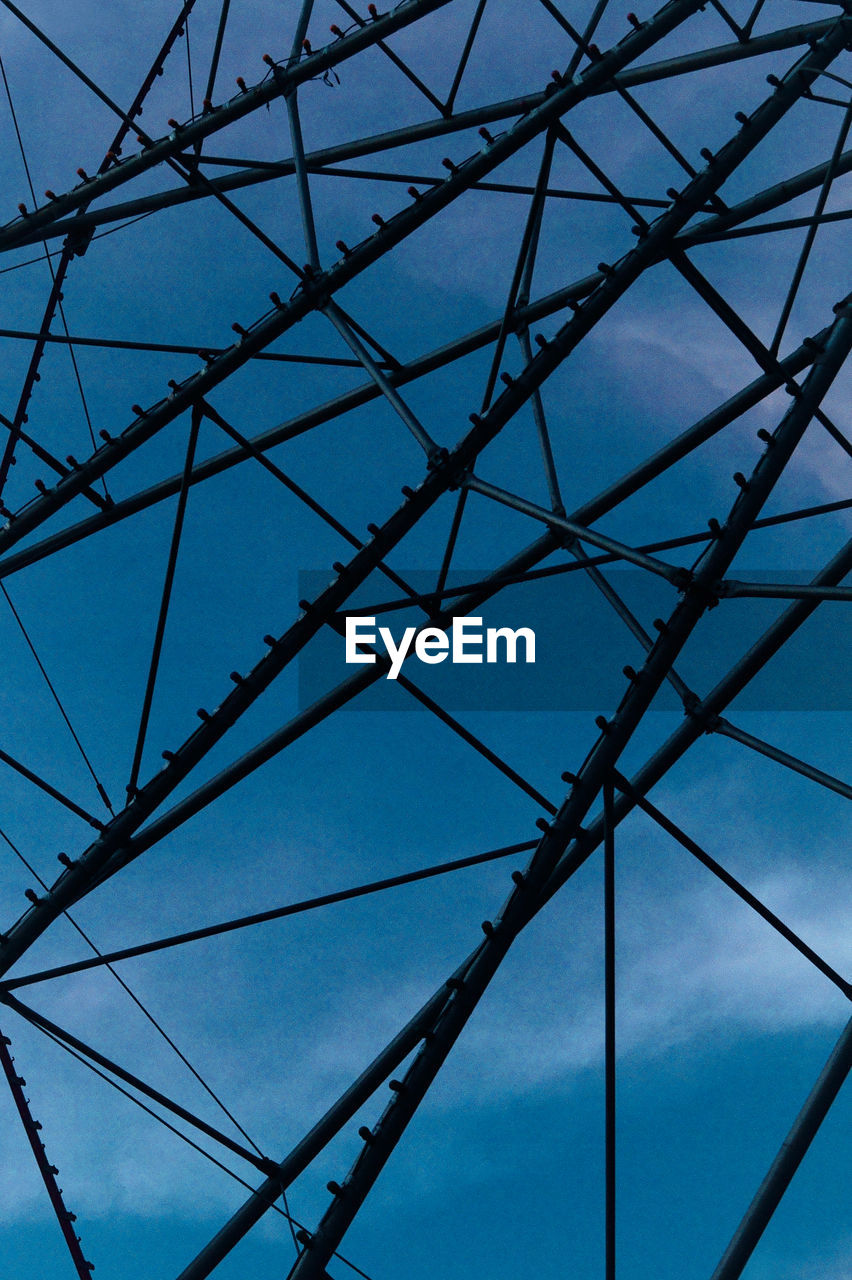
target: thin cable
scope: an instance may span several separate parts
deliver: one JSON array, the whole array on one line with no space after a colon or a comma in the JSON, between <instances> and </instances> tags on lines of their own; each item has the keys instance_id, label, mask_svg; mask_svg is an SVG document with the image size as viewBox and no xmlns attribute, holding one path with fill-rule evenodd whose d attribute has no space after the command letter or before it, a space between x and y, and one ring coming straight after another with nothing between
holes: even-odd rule
<instances>
[{"instance_id":1,"label":"thin cable","mask_svg":"<svg viewBox=\"0 0 852 1280\"><path fill-rule=\"evenodd\" d=\"M94 953L96 961L104 965L142 1013L184 1064L190 1072L259 1156L263 1158L263 1153L208 1084L204 1080L182 1052L110 963L109 957L105 957L90 937L66 910L63 915L86 944ZM45 892L49 892L49 887L19 849L1 828L0 835L17 857Z\"/></svg>"},{"instance_id":2,"label":"thin cable","mask_svg":"<svg viewBox=\"0 0 852 1280\"><path fill-rule=\"evenodd\" d=\"M100 232L92 237L92 242L126 229L152 216L155 211L151 210L138 215L106 231ZM0 269L0 276L44 261L44 257L37 257ZM50 259L62 257L62 250L52 253L48 252L46 256Z\"/></svg>"},{"instance_id":3,"label":"thin cable","mask_svg":"<svg viewBox=\"0 0 852 1280\"><path fill-rule=\"evenodd\" d=\"M99 795L109 811L114 817L114 810L104 786L100 781L84 748L68 716L56 690L34 646L27 630L12 600L4 583L0 582L0 590L10 609L29 649L91 776L94 782Z\"/></svg>"},{"instance_id":4,"label":"thin cable","mask_svg":"<svg viewBox=\"0 0 852 1280\"><path fill-rule=\"evenodd\" d=\"M44 1027L37 1027L45 1036L151 1117L239 1184L245 1189L253 1192L255 1188L211 1153L179 1129L87 1059ZM287 1208L283 1209L274 1202L268 1206L281 1216L287 1219L291 1228L304 1229L304 1225L290 1214ZM334 1257L366 1280L372 1280L369 1275L341 1254L335 1251ZM282 1197L287 1204L286 1195L282 1193Z\"/></svg>"},{"instance_id":5,"label":"thin cable","mask_svg":"<svg viewBox=\"0 0 852 1280\"><path fill-rule=\"evenodd\" d=\"M4 65L0 57L0 69L22 161L24 167L33 205L37 205L33 182ZM73 370L93 450L97 448L89 410L73 346L69 341L69 352ZM57 279L46 242L42 242L44 251L44 260L48 267L54 287L56 287ZM6 451L10 457L14 455L14 450L20 427L15 427L8 443ZM64 246L60 256L60 267L63 277L70 257L68 248ZM60 294L57 305L65 333L69 337L69 331ZM110 498L105 478L101 478L105 496L109 502ZM35 357L36 363L40 364L42 351L37 351ZM41 343L43 352L44 333L36 341Z\"/></svg>"}]
</instances>

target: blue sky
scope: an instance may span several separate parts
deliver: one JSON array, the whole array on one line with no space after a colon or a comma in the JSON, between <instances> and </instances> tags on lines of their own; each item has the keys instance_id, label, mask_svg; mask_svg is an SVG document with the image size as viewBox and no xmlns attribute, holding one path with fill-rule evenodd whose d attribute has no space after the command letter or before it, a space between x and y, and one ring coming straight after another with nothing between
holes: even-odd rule
<instances>
[{"instance_id":1,"label":"blue sky","mask_svg":"<svg viewBox=\"0 0 852 1280\"><path fill-rule=\"evenodd\" d=\"M619 1277L708 1277L848 1017L844 996L646 818L635 814L618 831ZM600 1277L603 1265L603 1043L602 868L597 852L521 935L345 1241L342 1252L371 1276ZM535 837L538 806L396 688L381 711L351 707L318 726L79 904L73 916L105 950ZM476 943L504 900L522 856L125 963L120 973L265 1151L282 1157ZM141 778L147 779L229 689L228 671L246 671L298 614L299 575L349 558L344 541L249 460L192 489ZM175 1277L246 1192L11 1013L2 1022L97 1276ZM759 374L754 361L669 264L637 283L543 388L564 503L569 513ZM174 512L173 498L4 579L83 744L116 807L127 782ZM654 801L842 972L849 972L848 839L841 798L728 739L703 736L651 794ZM225 347L295 280L226 210L204 201L167 210L96 241L69 271L64 307L72 335ZM528 207L525 196L472 191L346 287L338 301L402 362L500 317ZM278 446L269 456L360 537L424 476L423 453L388 405L377 399ZM585 635L570 631L539 659L538 674L595 659L614 704L531 711L496 707L458 710L459 718L555 804L597 737L593 715L612 711L637 648L620 620L599 610ZM78 164L94 172L116 124L104 107L3 11L0 47L36 191L71 188ZM842 1093L745 1274L748 1280L843 1280L852 1254L843 1175L850 1098ZM699 531L734 502L733 471L749 474L790 399L777 391L601 522L600 530L631 545ZM21 991L23 999L217 1125L222 1115L105 970L94 970ZM96 5L29 0L25 10L117 101L129 102L175 12L169 3ZM636 96L695 165L701 145L717 150L798 53L793 49L637 89ZM98 794L3 601L2 746L100 816ZM339 85L309 82L298 97L308 151L434 117L434 109L375 49L341 67ZM573 49L544 7L489 0L457 109L540 90ZM9 1274L73 1275L8 1097L0 1098L0 1255ZM217 410L251 437L363 383L358 368L252 362L209 397ZM802 230L699 246L692 259L767 343L801 246ZM548 200L531 294L535 300L623 255L633 242L625 212L596 202ZM623 104L608 96L583 103L569 119L575 137L629 195L659 199L686 175ZM94 430L117 431L200 364L195 356L78 347L77 358ZM788 710L769 673L769 692L728 712L735 724L842 778L851 777L847 708ZM45 881L89 843L90 828L7 769L0 777L0 825ZM730 204L829 157L843 113L839 107L804 101L724 188ZM310 180L323 266L409 201L404 184L317 175ZM849 514L841 512L750 534L732 572L811 576L849 537ZM297 5L233 1L214 101L266 75L262 54L288 54ZM480 403L493 347L404 387L404 399L440 444L452 445ZM731 599L706 618L680 666L700 695L784 605ZM59 457L92 451L66 348L48 347L27 428ZM540 535L543 525L471 493L454 560L463 580L491 570ZM767 515L849 497L849 457L813 423L766 509ZM846 223L821 230L780 351L823 328L849 287ZM390 41L436 92L445 93L475 5L457 0ZM480 457L477 475L545 506L548 492L528 407ZM287 669L165 807L289 720L297 710L297 671ZM313 1227L358 1151L357 1124L374 1123L388 1096L383 1088L290 1190L292 1213ZM37 330L50 280L38 246L8 251L0 328ZM181 470L189 425L184 414L107 477L117 500ZM291 154L285 107L278 102L209 140L204 154L269 160ZM484 145L474 129L355 160L350 166L435 176ZM298 262L305 260L294 183L288 179L245 189L234 198ZM295 1253L284 1218L271 1213L216 1273L227 1280L287 1273ZM389 558L397 573L437 574L455 503L446 494ZM179 40L141 118L154 137L190 115L185 40ZM822 606L830 627L805 626L795 660L830 688L846 604ZM732 32L710 5L643 60L730 42ZM629 775L679 726L680 713L654 708L635 732L620 765ZM314 315L274 344L273 351L348 356L332 325ZM70 926L59 920L14 971L27 972L87 954ZM2 103L5 219L29 196L6 101ZM189 24L197 106L220 10L200 0ZM4 929L22 912L31 878L9 850L0 859ZM12 417L32 343L3 338L2 413ZM546 579L541 598L552 617L574 616L582 596L574 574ZM666 582L646 595L631 575L623 590L646 627L678 597ZM777 0L755 31L832 15L836 6ZM3 500L17 510L46 470L21 448ZM563 147L554 160L553 185L595 192L595 182ZM534 182L542 149L535 143L499 168L497 182ZM625 34L627 4L612 2L596 39L604 49ZM839 376L824 408L848 432L849 370ZM176 185L176 176L156 170L104 204ZM317 0L308 33L317 48L342 10ZM199 433L199 460L231 443L209 420ZM27 542L90 514L79 498ZM356 602L399 594L373 574ZM835 182L827 209L848 206L850 178ZM410 674L440 698L442 668ZM815 191L768 217L809 214ZM591 5L565 0L563 12L582 25ZM550 338L567 317L562 311L535 326ZM502 367L516 375L524 362L515 342Z\"/></svg>"}]
</instances>

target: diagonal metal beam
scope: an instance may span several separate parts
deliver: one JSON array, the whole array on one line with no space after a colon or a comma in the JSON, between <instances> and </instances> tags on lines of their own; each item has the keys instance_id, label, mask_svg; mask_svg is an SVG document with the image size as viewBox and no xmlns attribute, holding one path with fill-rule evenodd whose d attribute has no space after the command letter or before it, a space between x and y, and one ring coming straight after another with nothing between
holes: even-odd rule
<instances>
[{"instance_id":1,"label":"diagonal metal beam","mask_svg":"<svg viewBox=\"0 0 852 1280\"><path fill-rule=\"evenodd\" d=\"M23 1090L26 1082L16 1071L10 1049L11 1041L0 1032L0 1062L36 1162L77 1274L80 1280L90 1280L93 1264L85 1259L74 1225L76 1217L65 1205L62 1192L56 1181L57 1169L51 1164L40 1136L41 1124L34 1120Z\"/></svg>"},{"instance_id":2,"label":"diagonal metal beam","mask_svg":"<svg viewBox=\"0 0 852 1280\"><path fill-rule=\"evenodd\" d=\"M844 978L759 899L669 818L637 791L616 771L614 776L618 787L648 816L663 830L709 870L837 987L848 999L852 999L852 984Z\"/></svg>"},{"instance_id":3,"label":"diagonal metal beam","mask_svg":"<svg viewBox=\"0 0 852 1280\"><path fill-rule=\"evenodd\" d=\"M852 786L830 774L757 737L734 725L724 718L720 717L712 722L710 729L757 752L799 774L848 799L852 799Z\"/></svg>"},{"instance_id":4,"label":"diagonal metal beam","mask_svg":"<svg viewBox=\"0 0 852 1280\"><path fill-rule=\"evenodd\" d=\"M317 897L214 924L92 957L23 976L4 982L1 989L8 991L137 957L284 918L330 905L447 874L532 850L538 841L530 840L428 867L326 894Z\"/></svg>"},{"instance_id":5,"label":"diagonal metal beam","mask_svg":"<svg viewBox=\"0 0 852 1280\"><path fill-rule=\"evenodd\" d=\"M145 1096L241 1158L262 1172L268 1172L273 1162L244 1147L173 1100L148 1084L40 1013L19 1001L4 989L0 994L0 1001L32 1025L56 1039L65 1047L69 1047L90 1061L95 1063Z\"/></svg>"},{"instance_id":6,"label":"diagonal metal beam","mask_svg":"<svg viewBox=\"0 0 852 1280\"><path fill-rule=\"evenodd\" d=\"M811 1092L793 1124L713 1275L710 1280L738 1280L746 1266L845 1080L852 1065L852 1018L843 1031Z\"/></svg>"}]
</instances>

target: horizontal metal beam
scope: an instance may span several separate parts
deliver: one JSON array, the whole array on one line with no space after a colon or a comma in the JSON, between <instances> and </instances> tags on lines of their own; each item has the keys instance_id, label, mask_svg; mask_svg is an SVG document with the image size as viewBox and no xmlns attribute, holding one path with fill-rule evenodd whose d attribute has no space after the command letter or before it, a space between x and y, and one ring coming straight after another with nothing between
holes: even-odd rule
<instances>
[{"instance_id":1,"label":"horizontal metal beam","mask_svg":"<svg viewBox=\"0 0 852 1280\"><path fill-rule=\"evenodd\" d=\"M789 753L741 729L723 718L716 718L709 727L711 730L739 743L803 776L848 799L852 799L852 786L833 776L801 760ZM808 597L798 597L804 600Z\"/></svg>"},{"instance_id":2,"label":"horizontal metal beam","mask_svg":"<svg viewBox=\"0 0 852 1280\"><path fill-rule=\"evenodd\" d=\"M809 596L828 601L852 601L852 586L816 586L812 584L803 584L746 582L734 579L726 579L717 585L718 595L722 598L755 598L788 599L805 598Z\"/></svg>"},{"instance_id":3,"label":"horizontal metal beam","mask_svg":"<svg viewBox=\"0 0 852 1280\"><path fill-rule=\"evenodd\" d=\"M45 343L79 347L89 347L107 350L136 351L143 353L158 353L183 354L201 358L223 354L228 348L205 343L183 344L50 333L43 336ZM251 359L260 361L354 368L362 368L361 363L353 358L291 353L259 352ZM0 338L20 339L26 341L38 339L39 334L33 331L0 328ZM68 471L68 467L60 467L63 474Z\"/></svg>"}]
</instances>

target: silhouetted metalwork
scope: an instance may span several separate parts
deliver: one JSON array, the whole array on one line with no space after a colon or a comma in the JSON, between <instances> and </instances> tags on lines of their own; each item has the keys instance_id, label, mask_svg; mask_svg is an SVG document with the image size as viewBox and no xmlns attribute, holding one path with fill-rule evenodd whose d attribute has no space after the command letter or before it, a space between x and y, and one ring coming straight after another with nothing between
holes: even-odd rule
<instances>
[{"instance_id":1,"label":"silhouetted metalwork","mask_svg":"<svg viewBox=\"0 0 852 1280\"><path fill-rule=\"evenodd\" d=\"M139 121L150 92L194 20L201 1L184 3L126 112L73 57L9 0L1 0L28 40L39 44L114 117L116 131L99 166L70 190L30 198L0 233L0 250L15 267L29 246L50 252L51 284L37 329L23 319L0 336L29 357L13 412L2 421L0 579L13 578L173 497L178 498L124 801L112 808L103 782L91 770L104 810L99 818L73 797L73 785L30 766L20 743L1 762L98 833L63 860L59 878L28 892L29 906L0 936L0 998L9 1016L39 1029L111 1080L242 1163L251 1194L181 1273L179 1280L206 1278L384 1085L391 1089L317 1224L298 1227L291 1280L325 1277L349 1228L516 938L586 860L602 848L605 865L605 1275L616 1273L617 826L638 808L694 855L849 998L850 984L832 965L646 797L704 734L718 734L848 799L850 784L729 722L728 707L824 602L851 599L852 541L808 583L741 580L735 562L755 530L808 524L852 506L850 499L769 514L767 507L807 433L826 432L845 466L852 447L827 398L852 349L852 299L843 280L817 334L803 336L797 306L814 277L809 257L822 231L851 216L829 203L835 182L852 169L848 68L852 18L849 2L822 5L801 24L775 27L777 7L670 0L654 13L627 14L615 0L580 6L541 1L561 69L538 81L539 55L517 65L533 81L524 95L455 108L471 80L478 42L487 38L488 0L404 0L386 13L345 4L330 42L316 35L312 0L303 0L287 45L277 35L263 78L224 100L218 73L233 13L227 0L217 9L213 49L193 48L203 103L161 137ZM26 972L9 972L64 915L233 787L383 678L388 662L362 667L210 776L200 766L322 631L337 629L358 588L369 581L381 612L419 606L427 626L442 628L517 584L539 581L568 592L577 575L594 583L644 655L640 666L626 666L623 697L597 719L582 762L560 759L568 794L555 804L511 765L511 743L492 748L406 673L398 686L536 803L538 837L315 897ZM11 993L43 982L526 851L532 855L465 958L289 1153L271 1155L225 1133ZM253 462L349 549L328 586L287 621L274 601L264 650L247 672L223 672L221 696L152 773L146 746L187 511L208 481ZM684 395L679 433L643 455L633 442L605 488L570 508L563 474L571 443L547 398L549 380L578 358L605 360L610 312L664 269L705 306L753 363L757 375L692 423ZM62 292L76 286L72 265L97 253L97 238L146 218L205 216L214 207L233 231L268 254L271 305L218 347L172 342L165 322L154 341L114 335L106 315L95 336L68 330ZM508 286L503 312L466 334L447 332L442 345L400 361L379 301L366 321L357 317L372 272L460 201L492 193L524 203L525 218L510 261L491 264ZM104 428L83 456L56 457L30 403L49 351L200 359L200 367L169 382L168 394ZM287 444L377 402L387 407L410 448L404 493L373 512L355 500L364 537L335 515L318 477L337 464L331 453L320 453L314 478L301 484L289 470ZM781 390L790 397L749 473L736 472L725 512L714 518L684 481L681 531L670 537L646 509L641 544L633 545L619 517L627 503ZM391 91L383 105L384 130L310 149L299 112L306 85L343 74L368 56L420 96L424 119L400 123ZM848 1027L712 1277L740 1276L850 1067ZM765 341L711 275L709 250L762 245L778 232L801 229L805 239ZM699 693L676 670L684 648L710 610L744 595L790 602L712 687ZM245 434L214 399L248 368L259 381L275 370L362 371L364 380L315 403L300 395L289 420ZM731 68L748 71L754 105L715 148L689 155L700 118L683 137L678 107L644 89L696 80L718 101ZM792 171L745 196L725 190L759 146L805 105L820 148L811 167ZM661 178L639 194L623 191L604 148L569 132L579 116L654 139ZM471 522L487 528L505 511L535 539L461 588L447 584L458 541ZM364 238L329 249L323 200L330 183L356 192L379 187L389 213L375 214ZM416 412L404 393L479 353L477 400L452 404L463 433L440 412ZM78 1274L89 1271L3 1040L0 1059ZM436 510L443 513L434 592L417 591L389 560ZM666 684L682 706L683 722L628 779L620 759ZM517 493L486 478L490 445L508 428L523 459L541 454L541 484ZM672 593L668 613L655 621L637 616L604 572L625 564L658 579ZM278 160L206 154L213 141L245 149L248 127L270 107L285 119L291 154ZM466 19L441 45L448 93L393 47L398 32L434 41L445 13L459 8ZM291 191L298 217L273 236L237 202L244 191ZM564 280L561 246L594 254L594 216L624 217L609 239L623 246L609 263L589 258L582 277ZM188 424L182 468L142 449ZM344 344L335 355L317 347L307 324L319 316ZM435 164L433 142L450 138L466 158ZM224 451L198 450L202 427L227 437ZM567 187L558 167L567 157L589 185ZM24 162L28 132L5 85ZM451 275L456 251L450 227L440 269ZM546 227L552 209L560 209L562 240ZM30 488L35 460L51 474ZM543 259L550 292L536 293ZM385 460L373 452L368 464L381 477ZM297 350L271 349L285 335Z\"/></svg>"}]
</instances>

